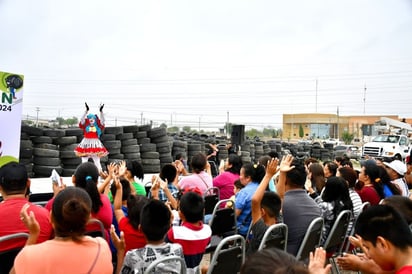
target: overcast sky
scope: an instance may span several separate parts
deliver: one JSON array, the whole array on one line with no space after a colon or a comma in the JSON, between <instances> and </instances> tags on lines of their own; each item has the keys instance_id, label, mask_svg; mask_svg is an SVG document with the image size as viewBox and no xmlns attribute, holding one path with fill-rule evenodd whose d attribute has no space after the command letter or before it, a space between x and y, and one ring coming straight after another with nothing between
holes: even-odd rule
<instances>
[{"instance_id":1,"label":"overcast sky","mask_svg":"<svg viewBox=\"0 0 412 274\"><path fill-rule=\"evenodd\" d=\"M156 124L188 125L194 128L215 129L223 126L226 121L257 128L265 126L281 127L283 113L336 113L338 106L340 115L367 115L396 115L412 118L412 2L408 0L281 1L237 0L202 1L70 0L0 0L0 70L24 74L25 80L23 115L36 116L37 106L40 118L47 118L81 116L85 100L95 112L100 102L104 102L108 126L139 123L151 120Z\"/></svg>"}]
</instances>

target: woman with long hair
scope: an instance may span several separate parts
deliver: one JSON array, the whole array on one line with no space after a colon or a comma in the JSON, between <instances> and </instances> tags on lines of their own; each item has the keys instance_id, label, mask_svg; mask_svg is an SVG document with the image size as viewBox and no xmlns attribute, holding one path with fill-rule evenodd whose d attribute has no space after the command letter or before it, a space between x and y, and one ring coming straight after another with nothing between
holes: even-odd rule
<instances>
[{"instance_id":1,"label":"woman with long hair","mask_svg":"<svg viewBox=\"0 0 412 274\"><path fill-rule=\"evenodd\" d=\"M225 163L224 171L213 179L213 186L219 188L220 192L220 200L226 199L230 199L229 198L234 195L234 182L239 178L240 170L242 166L242 161L239 155L234 154L230 154L226 160Z\"/></svg>"},{"instance_id":2,"label":"woman with long hair","mask_svg":"<svg viewBox=\"0 0 412 274\"><path fill-rule=\"evenodd\" d=\"M106 273L108 274L113 272L112 257L109 246L105 240L99 237L93 238L84 235L92 210L92 201L89 195L84 189L77 187L67 187L58 194L55 198L52 206L51 217L51 222L54 229L55 235L54 239L38 244L30 245L31 241L37 237L39 233L39 226L35 218L34 214L27 212L28 207L24 206L21 212L21 219L29 229L30 233L29 241L16 258L14 264L14 270L10 273L40 273L44 274L61 273Z\"/></svg>"},{"instance_id":3,"label":"woman with long hair","mask_svg":"<svg viewBox=\"0 0 412 274\"><path fill-rule=\"evenodd\" d=\"M364 162L358 177L357 191L363 202L368 202L372 205L376 205L379 204L380 200L384 198L384 192L383 187L381 183L380 170L378 166L374 160L368 160Z\"/></svg>"}]
</instances>

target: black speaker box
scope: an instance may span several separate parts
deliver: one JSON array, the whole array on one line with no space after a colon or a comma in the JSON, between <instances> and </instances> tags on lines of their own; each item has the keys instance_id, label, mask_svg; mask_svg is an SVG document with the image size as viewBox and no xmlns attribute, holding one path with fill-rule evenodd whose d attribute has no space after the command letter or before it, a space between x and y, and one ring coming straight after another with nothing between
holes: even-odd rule
<instances>
[{"instance_id":1,"label":"black speaker box","mask_svg":"<svg viewBox=\"0 0 412 274\"><path fill-rule=\"evenodd\" d=\"M245 126L243 125L233 125L232 127L231 140L232 144L241 145L244 143L245 139Z\"/></svg>"}]
</instances>

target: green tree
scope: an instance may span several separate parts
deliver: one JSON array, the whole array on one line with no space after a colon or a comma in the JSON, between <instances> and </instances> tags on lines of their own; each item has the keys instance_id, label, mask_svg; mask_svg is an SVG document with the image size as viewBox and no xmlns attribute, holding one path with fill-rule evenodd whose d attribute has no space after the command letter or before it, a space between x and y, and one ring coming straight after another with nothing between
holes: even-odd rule
<instances>
[{"instance_id":1,"label":"green tree","mask_svg":"<svg viewBox=\"0 0 412 274\"><path fill-rule=\"evenodd\" d=\"M302 125L300 123L299 128L299 137L302 138L303 138L304 134L304 130Z\"/></svg>"},{"instance_id":2,"label":"green tree","mask_svg":"<svg viewBox=\"0 0 412 274\"><path fill-rule=\"evenodd\" d=\"M167 131L170 133L178 133L179 131L179 127L175 126L174 126L167 128Z\"/></svg>"},{"instance_id":3,"label":"green tree","mask_svg":"<svg viewBox=\"0 0 412 274\"><path fill-rule=\"evenodd\" d=\"M342 139L346 145L352 144L351 143L354 138L354 134L352 132L352 134L347 131L344 131L342 134Z\"/></svg>"},{"instance_id":4,"label":"green tree","mask_svg":"<svg viewBox=\"0 0 412 274\"><path fill-rule=\"evenodd\" d=\"M233 124L231 123L225 123L224 128L225 132L231 134L232 132Z\"/></svg>"},{"instance_id":5,"label":"green tree","mask_svg":"<svg viewBox=\"0 0 412 274\"><path fill-rule=\"evenodd\" d=\"M258 137L262 137L263 135L264 134L260 131L256 129L252 128L252 129L245 131L245 135L249 137L250 138L252 138L256 136Z\"/></svg>"},{"instance_id":6,"label":"green tree","mask_svg":"<svg viewBox=\"0 0 412 274\"><path fill-rule=\"evenodd\" d=\"M162 123L162 125L161 123L159 127L162 128L166 128L167 130L167 125L164 123Z\"/></svg>"},{"instance_id":7,"label":"green tree","mask_svg":"<svg viewBox=\"0 0 412 274\"><path fill-rule=\"evenodd\" d=\"M189 126L183 126L182 130L187 133L191 132L191 127Z\"/></svg>"},{"instance_id":8,"label":"green tree","mask_svg":"<svg viewBox=\"0 0 412 274\"><path fill-rule=\"evenodd\" d=\"M65 124L69 126L71 126L75 125L79 123L78 118L73 116L72 118L69 118L65 120Z\"/></svg>"},{"instance_id":9,"label":"green tree","mask_svg":"<svg viewBox=\"0 0 412 274\"><path fill-rule=\"evenodd\" d=\"M56 117L56 121L57 121L59 126L65 125L66 123L65 119L61 117Z\"/></svg>"}]
</instances>

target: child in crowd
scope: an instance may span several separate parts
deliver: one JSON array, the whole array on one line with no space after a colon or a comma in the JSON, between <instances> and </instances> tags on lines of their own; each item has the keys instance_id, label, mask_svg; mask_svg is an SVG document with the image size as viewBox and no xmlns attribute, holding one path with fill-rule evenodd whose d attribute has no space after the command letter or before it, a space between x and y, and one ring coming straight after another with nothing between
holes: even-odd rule
<instances>
[{"instance_id":1,"label":"child in crowd","mask_svg":"<svg viewBox=\"0 0 412 274\"><path fill-rule=\"evenodd\" d=\"M211 236L211 228L207 225L203 224L204 212L204 200L199 194L189 191L180 197L180 204L179 215L182 222L181 226L173 226L167 233L166 241L169 242L178 243L182 245L186 264L189 269L195 270L199 265L201 261L207 245L209 244Z\"/></svg>"},{"instance_id":2,"label":"child in crowd","mask_svg":"<svg viewBox=\"0 0 412 274\"><path fill-rule=\"evenodd\" d=\"M240 179L237 179L234 183L234 195L230 197L231 203L230 201L226 203L226 207L233 207L233 203L235 200L235 196L243 187L244 189L244 185L241 183Z\"/></svg>"},{"instance_id":3,"label":"child in crowd","mask_svg":"<svg viewBox=\"0 0 412 274\"><path fill-rule=\"evenodd\" d=\"M268 227L274 224L278 223L281 205L281 199L275 192L265 191L268 187L269 182L277 171L279 159L271 159L266 165L266 173L263 179L259 185L255 193L253 194L251 202L252 209L251 213L252 217L252 223L251 230L248 241L248 253L256 252ZM273 231L271 237L283 236L285 235L278 235L279 231Z\"/></svg>"},{"instance_id":4,"label":"child in crowd","mask_svg":"<svg viewBox=\"0 0 412 274\"><path fill-rule=\"evenodd\" d=\"M393 207L386 205L379 205L370 207L360 214L356 226L356 234L360 237L363 248L367 256L374 260L380 266L382 270L389 271L393 271L397 274L408 273L412 273L412 234L406 221Z\"/></svg>"},{"instance_id":5,"label":"child in crowd","mask_svg":"<svg viewBox=\"0 0 412 274\"><path fill-rule=\"evenodd\" d=\"M151 200L142 208L141 215L141 220L140 227L147 241L146 247L130 250L124 257L125 251L125 247L123 233L121 233L121 239L119 239L113 229L111 231L112 238L118 251L118 261L116 273L132 274L143 273L146 269L153 261L169 256L178 256L183 258L183 252L180 244L170 243L164 243L165 236L170 227L171 214L169 209L163 202L156 200ZM165 263L156 268L153 273L180 273L180 270L175 263Z\"/></svg>"},{"instance_id":6,"label":"child in crowd","mask_svg":"<svg viewBox=\"0 0 412 274\"><path fill-rule=\"evenodd\" d=\"M114 211L115 219L118 224L118 230L122 231L124 234L126 248L125 249L126 252L132 249L141 248L146 245L146 241L145 237L142 232L139 228L140 222L140 212L143 207L147 202L148 200L145 196L139 195L130 195L130 191L129 183L126 179L122 179L116 178L112 188L114 195ZM126 215L122 206L124 200L126 200L127 208L127 213ZM123 195L124 191L129 193L126 197Z\"/></svg>"}]
</instances>

